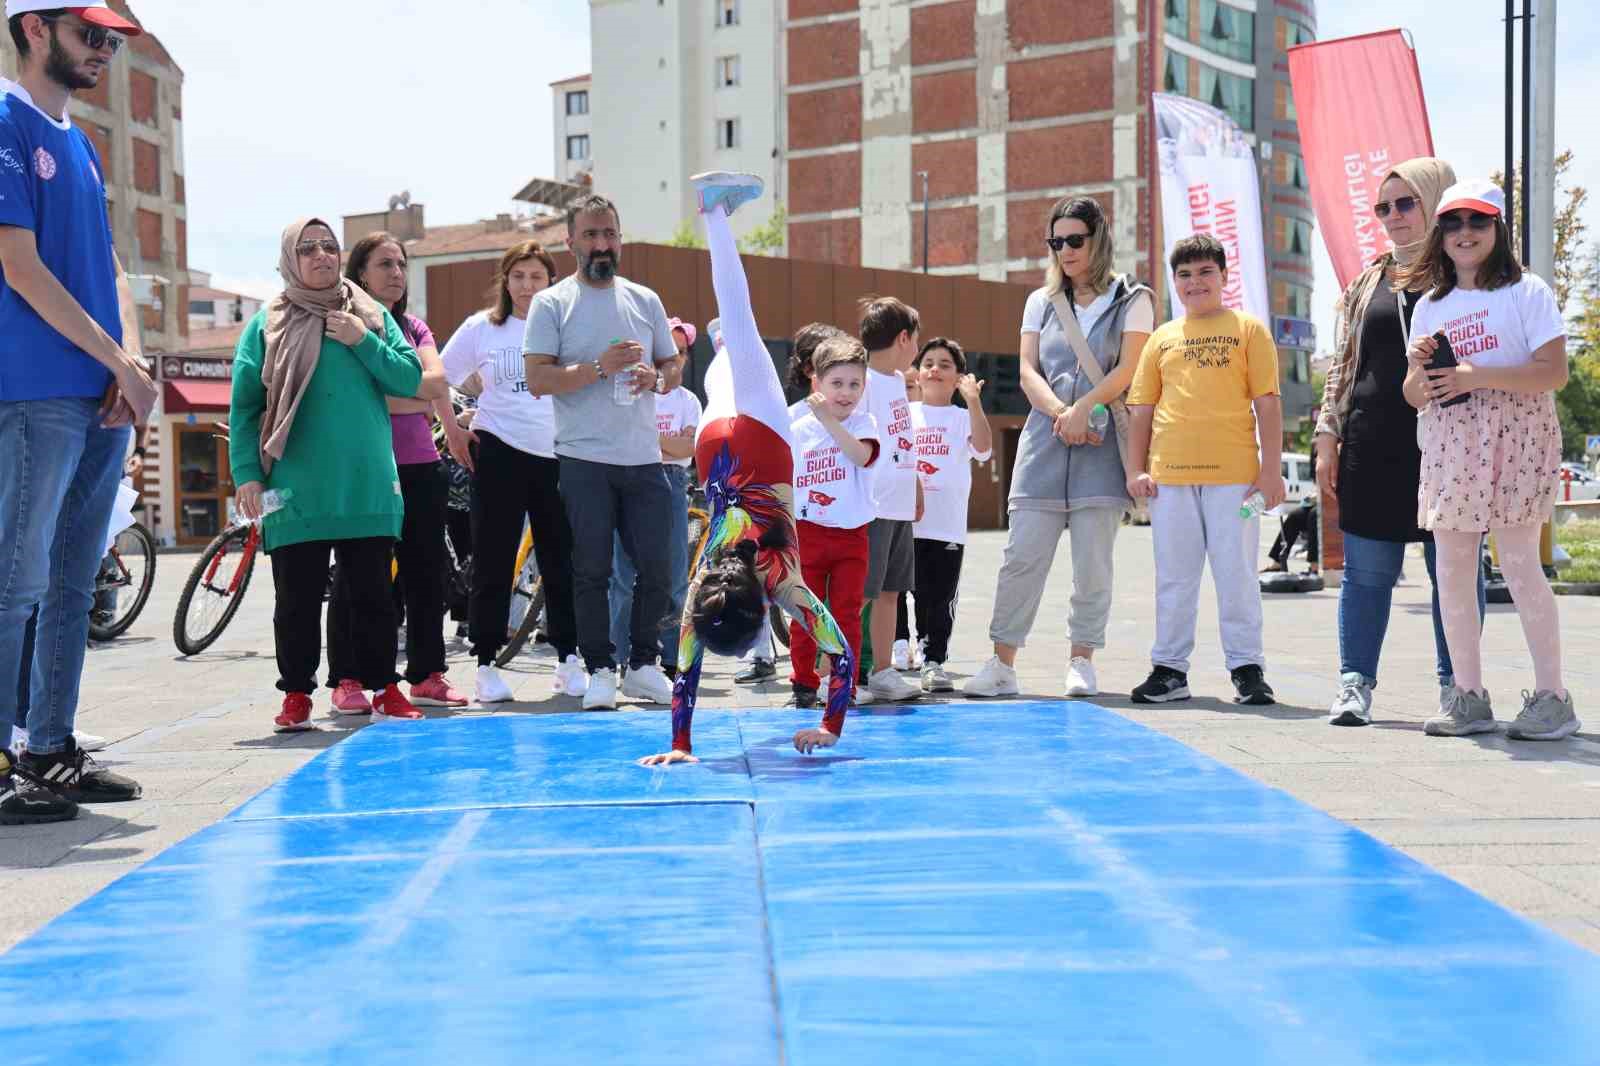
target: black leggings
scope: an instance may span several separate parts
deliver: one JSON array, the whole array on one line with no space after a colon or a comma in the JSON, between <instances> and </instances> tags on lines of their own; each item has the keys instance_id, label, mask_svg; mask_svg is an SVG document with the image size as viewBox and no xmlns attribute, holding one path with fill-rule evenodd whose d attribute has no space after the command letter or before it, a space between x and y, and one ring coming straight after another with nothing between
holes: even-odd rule
<instances>
[{"instance_id":1,"label":"black leggings","mask_svg":"<svg viewBox=\"0 0 1600 1066\"><path fill-rule=\"evenodd\" d=\"M441 462L397 466L405 510L401 538L394 544L399 576L394 599L403 604L406 623L406 680L414 685L446 670L443 624L445 611L445 582L448 569L444 541L448 485ZM340 680L358 678L353 653L353 628L361 623L351 608L342 569L330 599L327 616L328 687L336 687Z\"/></svg>"},{"instance_id":2,"label":"black leggings","mask_svg":"<svg viewBox=\"0 0 1600 1066\"><path fill-rule=\"evenodd\" d=\"M964 545L920 538L915 540L915 574L916 588L913 595L918 635L925 642L923 657L925 662L942 663L946 661L952 631L964 553Z\"/></svg>"},{"instance_id":3,"label":"black leggings","mask_svg":"<svg viewBox=\"0 0 1600 1066\"><path fill-rule=\"evenodd\" d=\"M280 691L309 694L317 690L316 674L321 654L321 608L328 583L330 554L336 559L354 622L350 629L351 664L343 669L366 689L377 691L396 681L397 622L390 582L390 571L395 541L390 536L356 539L306 542L277 547L270 554L275 590L274 627Z\"/></svg>"},{"instance_id":4,"label":"black leggings","mask_svg":"<svg viewBox=\"0 0 1600 1066\"><path fill-rule=\"evenodd\" d=\"M548 638L562 660L577 652L577 638L573 602L573 540L559 486L559 461L535 456L510 446L492 434L479 429L472 517L473 560L470 628L473 651L480 666L491 664L506 641L513 573L526 519L532 530L534 549L545 592Z\"/></svg>"}]
</instances>

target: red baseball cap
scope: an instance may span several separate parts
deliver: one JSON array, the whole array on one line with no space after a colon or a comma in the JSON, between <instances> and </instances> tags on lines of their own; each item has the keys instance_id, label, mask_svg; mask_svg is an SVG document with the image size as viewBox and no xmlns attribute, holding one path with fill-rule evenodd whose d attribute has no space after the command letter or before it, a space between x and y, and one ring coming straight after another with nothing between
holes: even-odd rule
<instances>
[{"instance_id":1,"label":"red baseball cap","mask_svg":"<svg viewBox=\"0 0 1600 1066\"><path fill-rule=\"evenodd\" d=\"M136 23L112 10L104 0L97 0L91 3L66 6L67 11L78 16L83 22L119 32L129 36L136 36L143 33L142 28ZM56 9L64 6L56 0L6 0L6 19L20 15Z\"/></svg>"}]
</instances>

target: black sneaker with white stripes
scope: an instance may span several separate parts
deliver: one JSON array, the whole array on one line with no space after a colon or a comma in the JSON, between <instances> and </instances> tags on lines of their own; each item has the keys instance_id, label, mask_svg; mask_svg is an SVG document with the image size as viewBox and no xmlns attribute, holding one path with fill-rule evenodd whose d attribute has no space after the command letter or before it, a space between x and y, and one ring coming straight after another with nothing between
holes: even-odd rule
<instances>
[{"instance_id":1,"label":"black sneaker with white stripes","mask_svg":"<svg viewBox=\"0 0 1600 1066\"><path fill-rule=\"evenodd\" d=\"M1146 681L1132 690L1131 699L1133 703L1162 703L1189 699L1191 695L1186 674L1161 665L1155 665Z\"/></svg>"},{"instance_id":2,"label":"black sneaker with white stripes","mask_svg":"<svg viewBox=\"0 0 1600 1066\"><path fill-rule=\"evenodd\" d=\"M11 752L0 747L0 826L30 825L65 821L75 818L78 813L78 805L14 772L15 765Z\"/></svg>"},{"instance_id":3,"label":"black sneaker with white stripes","mask_svg":"<svg viewBox=\"0 0 1600 1066\"><path fill-rule=\"evenodd\" d=\"M36 784L57 793L65 799L79 804L121 802L139 799L142 794L142 787L131 779L102 768L69 737L67 748L61 752L46 754L26 753L17 761L16 772Z\"/></svg>"},{"instance_id":4,"label":"black sneaker with white stripes","mask_svg":"<svg viewBox=\"0 0 1600 1066\"><path fill-rule=\"evenodd\" d=\"M1231 678L1237 693L1234 703L1244 705L1271 705L1276 703L1274 691L1265 680L1262 667L1258 665L1248 664L1231 670Z\"/></svg>"}]
</instances>

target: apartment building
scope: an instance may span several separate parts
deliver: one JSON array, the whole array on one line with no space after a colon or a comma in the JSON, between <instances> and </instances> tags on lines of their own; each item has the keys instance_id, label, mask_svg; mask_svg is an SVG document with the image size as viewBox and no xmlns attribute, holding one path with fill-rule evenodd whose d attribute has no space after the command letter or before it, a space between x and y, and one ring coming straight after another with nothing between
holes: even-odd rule
<instances>
[{"instance_id":1,"label":"apartment building","mask_svg":"<svg viewBox=\"0 0 1600 1066\"><path fill-rule=\"evenodd\" d=\"M591 134L593 128L590 113L592 78L588 73L551 83L552 101L553 158L556 180L575 184L592 171L593 164Z\"/></svg>"}]
</instances>

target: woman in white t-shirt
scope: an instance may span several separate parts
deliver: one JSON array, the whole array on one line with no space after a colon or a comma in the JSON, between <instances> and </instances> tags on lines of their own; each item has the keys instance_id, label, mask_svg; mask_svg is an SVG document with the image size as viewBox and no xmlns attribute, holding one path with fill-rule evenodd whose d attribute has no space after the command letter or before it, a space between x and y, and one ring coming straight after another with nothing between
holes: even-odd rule
<instances>
[{"instance_id":1,"label":"woman in white t-shirt","mask_svg":"<svg viewBox=\"0 0 1600 1066\"><path fill-rule=\"evenodd\" d=\"M1155 321L1152 291L1132 278L1112 274L1112 241L1105 214L1091 197L1059 200L1048 215L1045 240L1051 255L1044 286L1029 296L1021 325L1021 386L1032 407L1020 438L1009 498L1010 529L998 581L990 632L995 655L963 688L974 696L1015 695L1018 691L1014 659L1034 622L1061 535L1070 529L1073 587L1068 616L1070 655L1064 693L1071 698L1099 693L1091 657L1105 645L1111 605L1114 539L1132 502L1126 491L1125 460L1112 424L1101 433L1091 430L1090 417L1095 405L1113 406L1123 398ZM1056 312L1057 296L1062 297L1096 361L1098 375L1079 366L1076 350Z\"/></svg>"},{"instance_id":2,"label":"woman in white t-shirt","mask_svg":"<svg viewBox=\"0 0 1600 1066\"><path fill-rule=\"evenodd\" d=\"M993 434L981 404L981 382L968 372L964 351L956 341L937 336L924 344L912 368L919 388L919 399L911 404L916 465L925 500L922 517L914 523L916 629L923 643L922 688L929 692L953 691L954 684L944 669L953 624L966 540L972 459L986 463L992 456ZM958 390L967 406L958 408L952 401Z\"/></svg>"},{"instance_id":3,"label":"woman in white t-shirt","mask_svg":"<svg viewBox=\"0 0 1600 1066\"><path fill-rule=\"evenodd\" d=\"M1429 291L1414 310L1405 395L1420 411L1418 429L1422 453L1418 524L1434 533L1441 617L1455 673L1438 715L1424 723L1428 735L1460 736L1497 730L1488 693L1483 685L1479 644L1481 632L1475 587L1482 533L1494 535L1501 569L1514 600L1534 664L1535 687L1506 733L1515 740L1557 740L1580 729L1569 692L1563 687L1558 609L1540 560L1540 531L1553 512L1561 454L1561 434L1553 394L1569 380L1565 325L1549 285L1518 265L1504 218L1504 192L1490 181L1467 181L1447 189L1436 212L1438 223L1420 259L1397 280L1397 287ZM1441 348L1437 335L1446 337L1457 365L1431 367Z\"/></svg>"},{"instance_id":4,"label":"woman in white t-shirt","mask_svg":"<svg viewBox=\"0 0 1600 1066\"><path fill-rule=\"evenodd\" d=\"M493 662L506 641L512 577L526 519L531 531L546 598L546 632L559 657L554 686L557 694L584 695L588 677L578 659L572 583L572 536L559 488L553 404L549 396L535 396L527 390L523 354L526 318L534 296L552 283L556 273L554 260L537 242L525 241L510 248L502 257L494 280L495 305L469 317L454 333L441 355L449 381L457 387L476 373L482 385L469 438L470 451L451 440L453 458L473 471L473 565L469 630L477 663L477 697L480 703L505 702L514 696Z\"/></svg>"}]
</instances>

